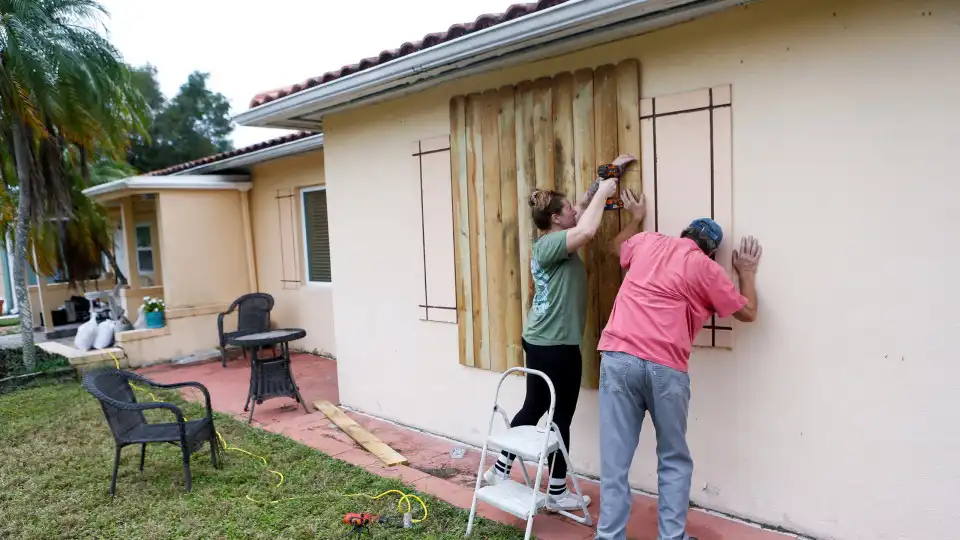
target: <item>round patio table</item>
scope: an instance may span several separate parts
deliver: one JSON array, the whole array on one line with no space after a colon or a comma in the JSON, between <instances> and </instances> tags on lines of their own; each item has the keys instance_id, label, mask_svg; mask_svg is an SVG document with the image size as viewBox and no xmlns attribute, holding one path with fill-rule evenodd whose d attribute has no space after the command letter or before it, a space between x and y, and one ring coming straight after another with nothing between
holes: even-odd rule
<instances>
[{"instance_id":1,"label":"round patio table","mask_svg":"<svg viewBox=\"0 0 960 540\"><path fill-rule=\"evenodd\" d=\"M277 397L291 397L302 405L305 412L310 413L294 379L290 363L289 342L306 337L305 329L291 328L233 336L226 341L230 344L250 351L251 365L250 385L244 411L250 410L248 423L252 422L255 405L262 404L264 400ZM265 349L270 350L270 356L265 356Z\"/></svg>"}]
</instances>

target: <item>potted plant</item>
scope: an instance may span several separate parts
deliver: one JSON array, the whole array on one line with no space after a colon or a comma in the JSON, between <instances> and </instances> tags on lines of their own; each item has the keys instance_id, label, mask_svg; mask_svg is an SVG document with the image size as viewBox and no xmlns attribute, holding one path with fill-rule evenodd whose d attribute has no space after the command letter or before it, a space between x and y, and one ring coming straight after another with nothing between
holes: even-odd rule
<instances>
[{"instance_id":1,"label":"potted plant","mask_svg":"<svg viewBox=\"0 0 960 540\"><path fill-rule=\"evenodd\" d=\"M165 306L164 301L159 298L153 298L148 296L144 298L143 305L147 328L153 329L162 328L165 324L164 320Z\"/></svg>"}]
</instances>

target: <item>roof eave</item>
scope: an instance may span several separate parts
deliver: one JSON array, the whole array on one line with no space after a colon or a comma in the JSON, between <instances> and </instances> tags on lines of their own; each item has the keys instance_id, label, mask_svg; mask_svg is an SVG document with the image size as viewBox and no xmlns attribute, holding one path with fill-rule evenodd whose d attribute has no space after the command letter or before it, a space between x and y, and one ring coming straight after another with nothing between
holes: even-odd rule
<instances>
[{"instance_id":1,"label":"roof eave","mask_svg":"<svg viewBox=\"0 0 960 540\"><path fill-rule=\"evenodd\" d=\"M93 200L105 201L125 196L132 193L177 189L190 190L229 190L248 191L253 187L248 175L203 175L201 176L180 176L176 178L169 176L158 177L150 176L138 176L122 179L85 189L82 193Z\"/></svg>"},{"instance_id":2,"label":"roof eave","mask_svg":"<svg viewBox=\"0 0 960 540\"><path fill-rule=\"evenodd\" d=\"M178 176L203 174L230 169L236 169L319 149L323 147L323 133L275 146L201 165L170 174L166 176Z\"/></svg>"},{"instance_id":3,"label":"roof eave","mask_svg":"<svg viewBox=\"0 0 960 540\"><path fill-rule=\"evenodd\" d=\"M708 15L752 0L581 0L566 3L475 32L450 41L252 108L233 118L239 124L248 126L307 129L322 129L322 116L430 87L447 81L513 65L537 60L655 30ZM306 114L313 117L312 122L305 119Z\"/></svg>"}]
</instances>

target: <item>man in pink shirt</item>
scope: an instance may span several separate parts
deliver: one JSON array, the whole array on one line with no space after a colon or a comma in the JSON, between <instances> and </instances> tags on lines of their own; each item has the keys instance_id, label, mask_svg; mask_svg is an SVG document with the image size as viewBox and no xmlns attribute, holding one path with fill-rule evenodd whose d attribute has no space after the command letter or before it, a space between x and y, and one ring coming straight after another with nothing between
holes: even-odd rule
<instances>
[{"instance_id":1,"label":"man in pink shirt","mask_svg":"<svg viewBox=\"0 0 960 540\"><path fill-rule=\"evenodd\" d=\"M602 356L600 382L601 504L596 540L625 540L631 501L628 475L645 415L649 410L656 431L658 462L658 540L696 540L685 533L693 465L686 439L690 386L687 371L692 342L712 314L748 322L755 320L757 312L755 277L762 248L753 237L745 237L732 259L739 278L740 292L721 266L711 259L722 241L722 230L711 218L695 219L677 238L651 232L637 232L645 213L644 199L625 190L623 200L634 219L614 241L613 247L626 274L598 346Z\"/></svg>"}]
</instances>

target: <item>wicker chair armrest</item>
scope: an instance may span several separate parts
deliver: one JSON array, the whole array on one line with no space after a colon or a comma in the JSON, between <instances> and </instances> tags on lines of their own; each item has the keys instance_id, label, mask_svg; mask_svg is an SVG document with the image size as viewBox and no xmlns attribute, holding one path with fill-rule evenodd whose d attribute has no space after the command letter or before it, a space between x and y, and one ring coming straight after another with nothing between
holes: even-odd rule
<instances>
[{"instance_id":1,"label":"wicker chair armrest","mask_svg":"<svg viewBox=\"0 0 960 540\"><path fill-rule=\"evenodd\" d=\"M235 311L239 307L240 303L239 298L238 300L233 301L226 311L218 313L217 320L218 335L220 342L220 347L222 348L226 346L226 334L224 331L224 318Z\"/></svg>"},{"instance_id":2,"label":"wicker chair armrest","mask_svg":"<svg viewBox=\"0 0 960 540\"><path fill-rule=\"evenodd\" d=\"M144 383L156 388L167 389L172 389L186 387L198 388L203 393L208 417L212 418L211 396L207 388L201 383L194 381L188 381L176 383L165 384L156 382L134 373L129 373L127 377Z\"/></svg>"},{"instance_id":3,"label":"wicker chair armrest","mask_svg":"<svg viewBox=\"0 0 960 540\"><path fill-rule=\"evenodd\" d=\"M239 299L232 302L226 311L219 313L219 315L221 318L232 313L239 307L240 303Z\"/></svg>"},{"instance_id":4,"label":"wicker chair armrest","mask_svg":"<svg viewBox=\"0 0 960 540\"><path fill-rule=\"evenodd\" d=\"M147 402L130 402L120 401L106 395L96 389L87 388L95 397L102 402L117 409L129 411L144 411L154 409L165 409L171 411L176 418L177 422L180 426L181 430L185 430L185 419L180 408L173 404L168 402L159 402L155 401Z\"/></svg>"}]
</instances>

